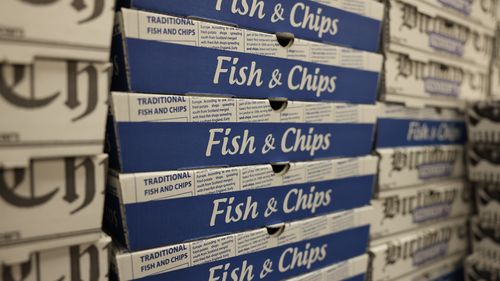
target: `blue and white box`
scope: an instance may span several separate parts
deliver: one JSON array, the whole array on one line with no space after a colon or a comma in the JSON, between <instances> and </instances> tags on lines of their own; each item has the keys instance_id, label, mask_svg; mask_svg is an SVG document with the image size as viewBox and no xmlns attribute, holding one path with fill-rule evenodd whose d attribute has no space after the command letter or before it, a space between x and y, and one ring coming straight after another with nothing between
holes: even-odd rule
<instances>
[{"instance_id":1,"label":"blue and white box","mask_svg":"<svg viewBox=\"0 0 500 281\"><path fill-rule=\"evenodd\" d=\"M322 269L315 271L296 277L285 280L288 281L365 281L367 271L369 258L367 254L365 255L350 259L346 261L332 265Z\"/></svg>"},{"instance_id":2,"label":"blue and white box","mask_svg":"<svg viewBox=\"0 0 500 281\"><path fill-rule=\"evenodd\" d=\"M225 1L221 0L210 2L191 0L158 1L146 0L118 0L119 6L175 15L192 18L200 18L246 29L256 30L268 33L288 33L298 38L340 45L349 46L353 48L375 52L379 50L380 37L383 15L383 5L375 1L365 0L357 0L355 4L348 0L308 0L297 2L278 0L270 2L262 0L242 1Z\"/></svg>"},{"instance_id":3,"label":"blue and white box","mask_svg":"<svg viewBox=\"0 0 500 281\"><path fill-rule=\"evenodd\" d=\"M450 178L460 178L465 174L463 162L464 150L463 146L466 140L466 129L464 116L455 110L451 110L432 108L410 108L399 105L379 103L378 108L376 151L380 158L378 184L378 191L390 190L397 188L418 185L438 180Z\"/></svg>"},{"instance_id":4,"label":"blue and white box","mask_svg":"<svg viewBox=\"0 0 500 281\"><path fill-rule=\"evenodd\" d=\"M458 59L471 64L476 64L484 68L488 67L493 53L495 33L494 29L488 28L467 19L446 12L443 8L439 8L426 2L432 1L430 0L425 1L419 0L391 0L388 6L387 27L384 34L384 43L389 44L389 50L392 44L397 44L428 53L433 53L453 59Z\"/></svg>"},{"instance_id":5,"label":"blue and white box","mask_svg":"<svg viewBox=\"0 0 500 281\"><path fill-rule=\"evenodd\" d=\"M115 0L77 0L73 1L37 0L3 0L0 12L0 54L0 62L23 64L33 63L37 58L66 59L105 62L109 61Z\"/></svg>"},{"instance_id":6,"label":"blue and white box","mask_svg":"<svg viewBox=\"0 0 500 281\"><path fill-rule=\"evenodd\" d=\"M500 148L498 144L474 143L468 145L468 155L467 159L468 169L468 176L469 180L478 182L479 181L494 183L500 183Z\"/></svg>"},{"instance_id":7,"label":"blue and white box","mask_svg":"<svg viewBox=\"0 0 500 281\"><path fill-rule=\"evenodd\" d=\"M303 274L362 255L366 252L368 241L369 231L370 207L363 208L279 225L272 232L267 228L262 228L250 231L136 252L129 252L116 248L111 263L114 278L122 281L139 279L144 280L220 280L226 276L232 276L240 280L281 280Z\"/></svg>"},{"instance_id":8,"label":"blue and white box","mask_svg":"<svg viewBox=\"0 0 500 281\"><path fill-rule=\"evenodd\" d=\"M465 216L470 214L472 205L472 192L466 182L460 179L454 180L446 180L402 189L390 190L378 193L378 198L373 200L372 203L376 217L371 226L371 239L377 239L386 236L416 229L441 221L461 216Z\"/></svg>"},{"instance_id":9,"label":"blue and white box","mask_svg":"<svg viewBox=\"0 0 500 281\"><path fill-rule=\"evenodd\" d=\"M466 218L456 218L427 227L414 232L404 233L399 235L386 237L378 240L372 241L370 245L372 277L372 281L400 280L397 278L439 261L446 257L456 253L462 253L466 251L468 247L467 222Z\"/></svg>"},{"instance_id":10,"label":"blue and white box","mask_svg":"<svg viewBox=\"0 0 500 281\"><path fill-rule=\"evenodd\" d=\"M467 20L467 22L472 22L480 24L485 27L491 30L496 29L496 18L497 10L499 5L497 0L487 0L483 1L471 0L421 0L446 11L451 14L461 17Z\"/></svg>"},{"instance_id":11,"label":"blue and white box","mask_svg":"<svg viewBox=\"0 0 500 281\"><path fill-rule=\"evenodd\" d=\"M83 280L104 281L108 280L108 266L109 262L108 257L111 239L101 233L95 240L89 241L83 241L77 244L73 244L48 249L32 251L25 259L18 261L13 261L1 259L0 276L2 276L2 280L35 280L42 281L65 280Z\"/></svg>"},{"instance_id":12,"label":"blue and white box","mask_svg":"<svg viewBox=\"0 0 500 281\"><path fill-rule=\"evenodd\" d=\"M117 18L113 47L115 67L115 76L113 80L113 90L133 92L183 94L188 93L233 96L251 98L284 98L292 100L323 101L335 101L352 103L373 104L376 99L382 62L382 55L324 44L263 33L201 21L127 9L122 9Z\"/></svg>"},{"instance_id":13,"label":"blue and white box","mask_svg":"<svg viewBox=\"0 0 500 281\"><path fill-rule=\"evenodd\" d=\"M488 68L432 53L427 53L396 44L391 44L387 48L385 55L385 71L380 100L390 102L402 103L408 106L417 107L432 106L439 107L464 108L466 101L484 100L488 94L490 74Z\"/></svg>"},{"instance_id":14,"label":"blue and white box","mask_svg":"<svg viewBox=\"0 0 500 281\"><path fill-rule=\"evenodd\" d=\"M377 170L377 158L373 156L366 157L292 163L285 165L258 165L224 168L170 171L150 173L126 174L111 173L109 177L106 212L109 217L104 221L111 234L130 250L134 251L219 235L238 232L278 223L288 222L369 205Z\"/></svg>"},{"instance_id":15,"label":"blue and white box","mask_svg":"<svg viewBox=\"0 0 500 281\"><path fill-rule=\"evenodd\" d=\"M0 119L0 167L10 168L17 167L28 167L31 159L38 158L94 155L102 153L104 144L106 114L109 91L109 63L78 62L71 60L54 60L38 59L30 64L0 64L0 111L2 115ZM5 13L3 8L0 14Z\"/></svg>"},{"instance_id":16,"label":"blue and white box","mask_svg":"<svg viewBox=\"0 0 500 281\"><path fill-rule=\"evenodd\" d=\"M371 152L376 111L375 106L328 103L297 102L291 101L277 103L267 100L161 95L151 95L113 92L111 97L113 118L109 122L114 127L108 129L108 142L112 167L124 173L174 170L182 168L194 168L220 166L235 166L293 161L303 161L323 158L364 156Z\"/></svg>"},{"instance_id":17,"label":"blue and white box","mask_svg":"<svg viewBox=\"0 0 500 281\"><path fill-rule=\"evenodd\" d=\"M8 259L18 261L27 257L30 252L70 245L70 243L79 243L84 239L92 239L97 240L101 232L104 202L104 191L107 169L107 154L86 157L56 158L33 160L29 167L10 169L0 169L0 212L3 218L0 222L0 261Z\"/></svg>"}]
</instances>

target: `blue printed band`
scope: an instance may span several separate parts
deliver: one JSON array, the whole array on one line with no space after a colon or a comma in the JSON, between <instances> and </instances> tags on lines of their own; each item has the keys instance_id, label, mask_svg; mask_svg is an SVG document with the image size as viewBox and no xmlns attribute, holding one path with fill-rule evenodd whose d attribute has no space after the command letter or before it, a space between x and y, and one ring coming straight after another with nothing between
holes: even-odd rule
<instances>
[{"instance_id":1,"label":"blue printed band","mask_svg":"<svg viewBox=\"0 0 500 281\"><path fill-rule=\"evenodd\" d=\"M254 253L239 256L218 261L189 267L146 277L136 280L158 281L163 280L219 280L224 273L237 276L238 280L255 280L276 281L307 273L366 253L369 233L369 225L305 241L286 245Z\"/></svg>"},{"instance_id":2,"label":"blue printed band","mask_svg":"<svg viewBox=\"0 0 500 281\"><path fill-rule=\"evenodd\" d=\"M343 210L348 210L361 207L369 204L374 180L374 176L362 176L350 178L253 190L172 199L130 204L125 205L125 213L127 229L122 231L128 231L129 250L135 251L163 246L203 238L230 233L234 233L269 225L298 220ZM156 192L150 190L144 192Z\"/></svg>"},{"instance_id":3,"label":"blue printed band","mask_svg":"<svg viewBox=\"0 0 500 281\"><path fill-rule=\"evenodd\" d=\"M236 25L242 28L250 29L272 33L283 32L288 32L299 38L307 39L312 41L327 42L373 52L377 52L379 48L381 25L381 21L307 0L299 1L276 0L272 1L257 0L245 6L234 1L222 0L219 6L215 1L185 0L123 0L119 2L124 6L144 10L175 15L209 19Z\"/></svg>"},{"instance_id":4,"label":"blue printed band","mask_svg":"<svg viewBox=\"0 0 500 281\"><path fill-rule=\"evenodd\" d=\"M122 69L118 71L116 80L127 81L126 75L128 70L128 85L126 90L115 86L115 90L125 90L136 92L177 94L192 93L212 94L250 98L286 98L290 100L317 101L334 101L361 104L375 104L379 79L379 73L370 71L272 57L206 48L181 45L154 41L126 38L126 56L128 60L127 70L122 62L118 62Z\"/></svg>"},{"instance_id":5,"label":"blue printed band","mask_svg":"<svg viewBox=\"0 0 500 281\"><path fill-rule=\"evenodd\" d=\"M302 161L325 158L342 157L355 157L370 154L372 146L374 124L332 124L288 123L202 123L123 122L119 122L116 126L118 148L112 145L117 150L109 153L119 155L121 167L114 167L126 173L174 170L181 168L194 168L220 166L235 166L294 161Z\"/></svg>"},{"instance_id":6,"label":"blue printed band","mask_svg":"<svg viewBox=\"0 0 500 281\"><path fill-rule=\"evenodd\" d=\"M420 120L398 119L379 119L377 122L377 147L382 148L431 145L443 145L464 144L466 140L466 131L465 122L461 121L438 121Z\"/></svg>"}]
</instances>

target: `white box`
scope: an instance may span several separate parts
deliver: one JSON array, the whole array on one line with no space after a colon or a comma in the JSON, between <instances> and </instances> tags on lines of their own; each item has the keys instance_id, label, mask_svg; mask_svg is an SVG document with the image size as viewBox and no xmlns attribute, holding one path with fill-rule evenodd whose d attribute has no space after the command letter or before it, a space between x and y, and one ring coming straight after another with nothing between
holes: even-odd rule
<instances>
[{"instance_id":1,"label":"white box","mask_svg":"<svg viewBox=\"0 0 500 281\"><path fill-rule=\"evenodd\" d=\"M475 0L471 1L467 0L420 0L435 6L444 11L455 16L461 17L470 22L478 23L487 28L491 30L496 27L496 12L498 4L498 0L479 1Z\"/></svg>"},{"instance_id":2,"label":"white box","mask_svg":"<svg viewBox=\"0 0 500 281\"><path fill-rule=\"evenodd\" d=\"M487 28L463 18L455 16L446 12L443 8L439 8L429 4L424 1L406 0L392 0L388 6L388 14L386 18L386 24L389 26L385 28L384 38L384 42L389 44L389 50L392 44L398 44L412 49L460 60L469 64L476 64L486 69L490 62L493 51L494 41L494 30Z\"/></svg>"},{"instance_id":3,"label":"white box","mask_svg":"<svg viewBox=\"0 0 500 281\"><path fill-rule=\"evenodd\" d=\"M363 280L361 276L366 275L368 264L369 259L368 255L364 255L354 258L350 259L344 262L338 263L316 271L307 274L292 278L286 280L288 281L339 281L357 277Z\"/></svg>"},{"instance_id":4,"label":"white box","mask_svg":"<svg viewBox=\"0 0 500 281\"><path fill-rule=\"evenodd\" d=\"M500 215L500 186L499 184L484 182L471 182L471 188L475 191L476 197L476 204L479 215L485 215L492 214L496 213Z\"/></svg>"},{"instance_id":5,"label":"white box","mask_svg":"<svg viewBox=\"0 0 500 281\"><path fill-rule=\"evenodd\" d=\"M104 62L109 61L109 53L111 42L114 4L114 0L85 0L65 1L49 0L51 1L35 0L20 1L16 0L2 0L2 5L0 12L0 61L11 63L32 63L37 58L49 58L100 61Z\"/></svg>"},{"instance_id":6,"label":"white box","mask_svg":"<svg viewBox=\"0 0 500 281\"><path fill-rule=\"evenodd\" d=\"M474 181L481 181L495 183L500 183L500 147L496 144L474 143L476 144L468 144L468 154L467 158L468 170L468 174L469 180Z\"/></svg>"},{"instance_id":7,"label":"white box","mask_svg":"<svg viewBox=\"0 0 500 281\"><path fill-rule=\"evenodd\" d=\"M479 254L475 253L466 258L465 265L465 281L474 281L493 280L497 280L500 275L500 264L499 260L493 260L486 258Z\"/></svg>"},{"instance_id":8,"label":"white box","mask_svg":"<svg viewBox=\"0 0 500 281\"><path fill-rule=\"evenodd\" d=\"M27 253L36 250L41 250L75 243L71 238L75 236L94 237L96 233L100 232L103 214L105 180L107 167L107 154L90 157L56 159L34 160L29 167L21 169L10 169L0 170L0 212L4 219L0 220L0 260L18 260L26 257Z\"/></svg>"},{"instance_id":9,"label":"white box","mask_svg":"<svg viewBox=\"0 0 500 281\"><path fill-rule=\"evenodd\" d=\"M482 214L479 216L474 217L471 221L471 235L472 249L474 253L478 253L483 256L489 259L495 259L500 261L500 213L496 212Z\"/></svg>"},{"instance_id":10,"label":"white box","mask_svg":"<svg viewBox=\"0 0 500 281\"><path fill-rule=\"evenodd\" d=\"M200 271L200 267L212 266L212 262L222 261L226 262L241 255L245 255L245 259L252 255L258 255L263 251L296 243L305 243L310 240L324 237L349 230L360 231L359 236L364 236L365 226L369 225L372 208L368 206L363 208L278 225L278 232L269 232L266 227L249 231L163 247L135 252L129 252L115 247L111 263L116 275L120 281L130 280L187 269L205 275L205 270ZM329 248L328 255L333 255L342 251L352 252L354 248L362 246L360 241L356 241L351 247L342 249ZM267 257L263 256L259 258L259 263ZM247 265L258 269L257 265ZM357 249L364 253L366 249ZM196 280L204 280L202 276ZM170 262L161 262L166 260Z\"/></svg>"},{"instance_id":11,"label":"white box","mask_svg":"<svg viewBox=\"0 0 500 281\"><path fill-rule=\"evenodd\" d=\"M10 280L41 281L68 280L81 280L104 281L108 280L108 250L111 239L101 233L97 240L83 242L80 244L71 244L67 246L32 252L30 256L25 260L13 263L2 261L2 266L0 266L0 275L4 281Z\"/></svg>"},{"instance_id":12,"label":"white box","mask_svg":"<svg viewBox=\"0 0 500 281\"><path fill-rule=\"evenodd\" d=\"M432 182L444 179L455 178L460 178L465 175L464 154L464 147L461 145L437 145L433 146L403 147L377 149L376 152L380 156L378 180L378 191L381 192L409 186L426 184Z\"/></svg>"},{"instance_id":13,"label":"white box","mask_svg":"<svg viewBox=\"0 0 500 281\"><path fill-rule=\"evenodd\" d=\"M433 263L449 255L456 253L465 251L467 248L467 227L465 218L457 218L448 221L424 228L420 229L416 231L388 237L371 242L370 251L372 257L371 264L373 281L398 280L397 278Z\"/></svg>"},{"instance_id":14,"label":"white box","mask_svg":"<svg viewBox=\"0 0 500 281\"><path fill-rule=\"evenodd\" d=\"M475 65L435 54L422 52L397 45L391 43L386 54L384 83L382 87L380 100L403 103L409 106L416 106L458 107L463 108L466 101L484 100L488 94L489 82L489 73L488 68Z\"/></svg>"},{"instance_id":15,"label":"white box","mask_svg":"<svg viewBox=\"0 0 500 281\"><path fill-rule=\"evenodd\" d=\"M483 101L481 102L475 102L467 105L467 119L468 138L470 142L495 143L500 144L500 101Z\"/></svg>"},{"instance_id":16,"label":"white box","mask_svg":"<svg viewBox=\"0 0 500 281\"><path fill-rule=\"evenodd\" d=\"M489 99L498 101L500 98L500 28L497 22L495 22L495 42L494 46L493 55L490 65L490 82ZM497 7L500 13L500 3L497 3Z\"/></svg>"},{"instance_id":17,"label":"white box","mask_svg":"<svg viewBox=\"0 0 500 281\"><path fill-rule=\"evenodd\" d=\"M500 60L497 59L492 62L490 70L490 90L489 97L494 100L500 100Z\"/></svg>"},{"instance_id":18,"label":"white box","mask_svg":"<svg viewBox=\"0 0 500 281\"><path fill-rule=\"evenodd\" d=\"M466 252L462 252L455 254L451 255L440 261L433 263L433 264L419 270L415 271L410 274L397 278L398 281L426 281L449 280L462 280L459 278L463 278L463 263L465 259Z\"/></svg>"},{"instance_id":19,"label":"white box","mask_svg":"<svg viewBox=\"0 0 500 281\"><path fill-rule=\"evenodd\" d=\"M439 182L416 186L409 188L380 192L377 199L372 200L372 205L376 219L372 222L371 229L371 238L375 239L428 225L431 223L469 214L471 209L471 191L469 186L462 180L450 180Z\"/></svg>"},{"instance_id":20,"label":"white box","mask_svg":"<svg viewBox=\"0 0 500 281\"><path fill-rule=\"evenodd\" d=\"M0 64L0 111L2 115L0 122L0 167L26 167L32 158L75 156L102 154L103 149L107 103L109 92L109 63L93 63L58 60L44 60L40 59L31 64L20 65Z\"/></svg>"}]
</instances>

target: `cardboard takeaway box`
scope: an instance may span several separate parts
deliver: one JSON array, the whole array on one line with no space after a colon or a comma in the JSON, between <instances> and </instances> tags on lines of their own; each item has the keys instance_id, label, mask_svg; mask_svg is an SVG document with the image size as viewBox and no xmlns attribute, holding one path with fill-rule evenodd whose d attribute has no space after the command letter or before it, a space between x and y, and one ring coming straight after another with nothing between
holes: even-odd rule
<instances>
[{"instance_id":1,"label":"cardboard takeaway box","mask_svg":"<svg viewBox=\"0 0 500 281\"><path fill-rule=\"evenodd\" d=\"M7 168L28 167L30 160L49 157L59 157L93 155L102 153L104 144L104 136L109 88L109 63L78 62L71 60L58 60L36 59L33 63L23 64L0 64L0 111L3 115L0 119L0 167ZM6 10L2 9L1 14Z\"/></svg>"},{"instance_id":2,"label":"cardboard takeaway box","mask_svg":"<svg viewBox=\"0 0 500 281\"><path fill-rule=\"evenodd\" d=\"M0 11L0 62L27 64L33 63L37 58L66 59L100 62L109 61L114 10L114 0L84 0L64 1L54 0L50 1L38 0L2 0L2 7Z\"/></svg>"},{"instance_id":3,"label":"cardboard takeaway box","mask_svg":"<svg viewBox=\"0 0 500 281\"><path fill-rule=\"evenodd\" d=\"M476 143L481 143L500 144L500 101L490 101L483 101L471 103L467 105L467 117L468 141Z\"/></svg>"},{"instance_id":4,"label":"cardboard takeaway box","mask_svg":"<svg viewBox=\"0 0 500 281\"><path fill-rule=\"evenodd\" d=\"M292 100L323 101L333 101L353 103L373 104L376 99L382 63L382 55L292 38L285 36L279 36L196 20L127 9L121 9L117 16L113 45L114 68L113 91L182 94L188 93L233 96L252 98L284 98ZM155 1L160 4L167 1Z\"/></svg>"},{"instance_id":5,"label":"cardboard takeaway box","mask_svg":"<svg viewBox=\"0 0 500 281\"><path fill-rule=\"evenodd\" d=\"M138 250L230 233L239 232L273 224L297 220L360 207L370 204L377 168L377 158L371 155L358 158L352 158L318 161L289 163L285 165L257 165L222 168L171 171L148 173L126 174L110 173L107 191L105 226L110 233L130 250Z\"/></svg>"},{"instance_id":6,"label":"cardboard takeaway box","mask_svg":"<svg viewBox=\"0 0 500 281\"><path fill-rule=\"evenodd\" d=\"M379 50L380 36L384 8L382 4L375 1L365 0L357 0L354 6L351 0L306 0L298 2L292 2L283 0L269 1L258 0L248 1L221 1L211 2L192 0L157 1L153 0L120 0L117 5L140 10L153 11L159 13L176 15L191 18L200 18L242 28L270 33L289 33L295 37L300 38L339 45L349 46L353 48L375 52Z\"/></svg>"},{"instance_id":7,"label":"cardboard takeaway box","mask_svg":"<svg viewBox=\"0 0 500 281\"><path fill-rule=\"evenodd\" d=\"M378 186L378 192L426 183L447 178L459 178L464 175L463 154L463 146L466 140L466 132L464 116L454 110L431 108L410 108L399 105L379 103L377 107L378 112L376 146L376 152L380 156Z\"/></svg>"},{"instance_id":8,"label":"cardboard takeaway box","mask_svg":"<svg viewBox=\"0 0 500 281\"><path fill-rule=\"evenodd\" d=\"M107 169L107 155L98 155L86 157L33 160L29 167L12 169L0 169L0 212L3 218L0 222L0 261L7 262L18 262L24 260L35 251L43 251L48 249L82 243L88 241L97 240L100 235L103 215L105 178Z\"/></svg>"},{"instance_id":9,"label":"cardboard takeaway box","mask_svg":"<svg viewBox=\"0 0 500 281\"><path fill-rule=\"evenodd\" d=\"M366 277L367 270L369 258L367 254L353 258L343 262L332 265L322 269L318 270L293 278L287 279L287 281L364 281Z\"/></svg>"},{"instance_id":10,"label":"cardboard takeaway box","mask_svg":"<svg viewBox=\"0 0 500 281\"><path fill-rule=\"evenodd\" d=\"M493 260L486 258L479 254L475 253L466 258L465 265L464 264L465 272L465 280L468 281L497 280L500 276L500 266L498 260Z\"/></svg>"},{"instance_id":11,"label":"cardboard takeaway box","mask_svg":"<svg viewBox=\"0 0 500 281\"><path fill-rule=\"evenodd\" d=\"M476 205L479 215L496 213L500 215L500 184L496 183L484 182L471 182L471 188L475 191L476 197Z\"/></svg>"},{"instance_id":12,"label":"cardboard takeaway box","mask_svg":"<svg viewBox=\"0 0 500 281\"><path fill-rule=\"evenodd\" d=\"M447 257L428 266L416 271L402 277L397 278L398 281L426 281L449 280L463 280L464 276L464 264L465 256L466 252L461 252Z\"/></svg>"},{"instance_id":13,"label":"cardboard takeaway box","mask_svg":"<svg viewBox=\"0 0 500 281\"><path fill-rule=\"evenodd\" d=\"M495 42L493 56L490 67L490 85L489 98L496 101L500 100L500 28L497 26L495 29L496 33L495 34ZM500 5L497 5L499 10L500 13Z\"/></svg>"},{"instance_id":14,"label":"cardboard takeaway box","mask_svg":"<svg viewBox=\"0 0 500 281\"><path fill-rule=\"evenodd\" d=\"M455 180L448 180L416 186L409 188L385 191L379 193L378 198L373 200L371 205L374 209L376 219L372 222L370 234L372 239L377 239L389 235L417 229L436 222L467 215L471 212L472 202L472 192L466 182L460 178Z\"/></svg>"},{"instance_id":15,"label":"cardboard takeaway box","mask_svg":"<svg viewBox=\"0 0 500 281\"><path fill-rule=\"evenodd\" d=\"M392 0L388 6L388 13L385 22L387 26L384 35L384 44L388 44L389 50L393 44L399 45L429 53L433 53L440 56L445 56L452 59L461 60L469 65L474 64L478 65L486 69L490 63L494 48L494 41L495 33L494 29L485 27L468 19L454 15L442 8L429 4L432 0L423 1L407 0Z\"/></svg>"},{"instance_id":16,"label":"cardboard takeaway box","mask_svg":"<svg viewBox=\"0 0 500 281\"><path fill-rule=\"evenodd\" d=\"M164 95L151 95L113 92L111 96L111 109L113 116L109 119L108 140L111 166L124 173L174 170L182 168L192 168L276 163L288 161L301 161L337 157L354 157L366 155L371 153L376 109L371 105L354 105L331 103L298 102L294 101L276 102L265 100Z\"/></svg>"},{"instance_id":17,"label":"cardboard takeaway box","mask_svg":"<svg viewBox=\"0 0 500 281\"><path fill-rule=\"evenodd\" d=\"M472 181L479 182L500 183L500 147L498 144L478 143L472 143L468 145L468 153L467 161L468 167L468 178Z\"/></svg>"},{"instance_id":18,"label":"cardboard takeaway box","mask_svg":"<svg viewBox=\"0 0 500 281\"><path fill-rule=\"evenodd\" d=\"M490 70L490 85L489 98L496 101L500 100L500 60L497 58L492 62Z\"/></svg>"},{"instance_id":19,"label":"cardboard takeaway box","mask_svg":"<svg viewBox=\"0 0 500 281\"><path fill-rule=\"evenodd\" d=\"M441 9L446 12L465 19L468 23L471 22L478 23L483 26L491 30L496 29L496 17L498 6L498 2L495 0L482 1L444 0L422 0L422 1L430 4Z\"/></svg>"},{"instance_id":20,"label":"cardboard takeaway box","mask_svg":"<svg viewBox=\"0 0 500 281\"><path fill-rule=\"evenodd\" d=\"M384 78L381 85L381 94L379 98L381 101L401 103L413 107L428 107L464 108L467 102L483 100L488 96L490 74L488 68L433 53L427 53L396 44L391 44L386 48L385 57L385 69Z\"/></svg>"},{"instance_id":21,"label":"cardboard takeaway box","mask_svg":"<svg viewBox=\"0 0 500 281\"><path fill-rule=\"evenodd\" d=\"M467 224L466 218L455 218L412 232L387 237L370 242L370 248L371 258L372 281L396 280L400 277L441 260L446 257L456 253L462 253L467 250L468 245Z\"/></svg>"},{"instance_id":22,"label":"cardboard takeaway box","mask_svg":"<svg viewBox=\"0 0 500 281\"><path fill-rule=\"evenodd\" d=\"M108 280L108 254L110 250L111 239L104 235L100 234L95 239L87 241L82 241L78 244L73 244L32 252L30 256L25 260L13 263L2 261L2 265L0 268L0 276L2 276L2 280L51 281L56 280L81 280L104 281Z\"/></svg>"},{"instance_id":23,"label":"cardboard takeaway box","mask_svg":"<svg viewBox=\"0 0 500 281\"><path fill-rule=\"evenodd\" d=\"M474 253L478 253L490 259L494 259L500 262L500 216L498 212L493 212L489 213L484 213L480 215L473 217L471 221L471 238L472 248Z\"/></svg>"},{"instance_id":24,"label":"cardboard takeaway box","mask_svg":"<svg viewBox=\"0 0 500 281\"><path fill-rule=\"evenodd\" d=\"M235 276L241 280L281 280L303 274L365 254L367 246L369 233L369 223L371 207L362 208L293 222L279 225L274 228L261 228L245 232L168 246L137 252L129 252L116 247L111 263L111 274L112 280L132 280L136 279L147 280L216 280L230 275Z\"/></svg>"}]
</instances>

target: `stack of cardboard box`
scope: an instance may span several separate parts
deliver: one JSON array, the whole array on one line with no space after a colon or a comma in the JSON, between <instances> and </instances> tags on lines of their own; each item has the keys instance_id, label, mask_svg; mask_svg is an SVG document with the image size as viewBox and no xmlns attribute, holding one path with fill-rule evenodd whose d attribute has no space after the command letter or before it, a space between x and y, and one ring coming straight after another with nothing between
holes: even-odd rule
<instances>
[{"instance_id":1,"label":"stack of cardboard box","mask_svg":"<svg viewBox=\"0 0 500 281\"><path fill-rule=\"evenodd\" d=\"M499 114L500 110L500 102L489 101L479 102L470 105L467 110L467 121L469 137L467 162L468 166L468 177L472 188L475 193L476 213L470 224L470 234L472 245L472 254L466 259L466 279L471 281L476 280L496 280L500 274L500 242L499 238L500 216L500 162L498 161L500 128Z\"/></svg>"},{"instance_id":2,"label":"stack of cardboard box","mask_svg":"<svg viewBox=\"0 0 500 281\"><path fill-rule=\"evenodd\" d=\"M112 29L114 2L106 0L43 1L6 0L1 2L0 15L0 212L0 274L2 280L106 280L108 269L108 247L110 238L101 233L104 198L105 179L107 172L107 156L103 154L107 100L109 92L109 57Z\"/></svg>"},{"instance_id":3,"label":"stack of cardboard box","mask_svg":"<svg viewBox=\"0 0 500 281\"><path fill-rule=\"evenodd\" d=\"M374 209L369 206L377 168L377 158L371 155L376 117L375 105L383 57L377 53L383 13L383 5L372 0L347 1L200 1L196 0L162 1L120 1L113 41L114 71L107 140L111 168L106 195L105 226L114 239L110 276L116 280L285 280L364 280L368 263L367 249L370 219Z\"/></svg>"},{"instance_id":4,"label":"stack of cardboard box","mask_svg":"<svg viewBox=\"0 0 500 281\"><path fill-rule=\"evenodd\" d=\"M465 151L465 121L462 113L467 103L486 99L489 90L490 64L494 48L496 1L391 0L385 0L385 24L383 29L384 75L380 95L376 150L381 157L377 192L373 204L380 219L373 225L371 234L372 272L371 278L375 281L406 280L427 276L425 281L460 275L461 266L459 261L467 253L467 220L470 213L471 194L469 186L463 178L465 172L463 162Z\"/></svg>"},{"instance_id":5,"label":"stack of cardboard box","mask_svg":"<svg viewBox=\"0 0 500 281\"><path fill-rule=\"evenodd\" d=\"M464 173L464 143L466 139L465 121L462 115L453 110L428 108L415 109L399 105L379 104L379 112L377 128L376 150L380 157L377 191L372 202L376 218L372 223L370 250L372 257L371 263L372 279L378 281L407 279L416 274L424 274L428 271L436 271L441 274L441 267L449 269L449 264L457 265L457 256L465 257L467 249L467 217L470 212L470 195L469 188L463 179ZM436 269L436 261L449 262ZM457 274L453 272L443 272L447 274Z\"/></svg>"}]
</instances>

